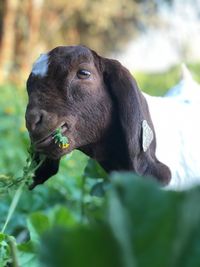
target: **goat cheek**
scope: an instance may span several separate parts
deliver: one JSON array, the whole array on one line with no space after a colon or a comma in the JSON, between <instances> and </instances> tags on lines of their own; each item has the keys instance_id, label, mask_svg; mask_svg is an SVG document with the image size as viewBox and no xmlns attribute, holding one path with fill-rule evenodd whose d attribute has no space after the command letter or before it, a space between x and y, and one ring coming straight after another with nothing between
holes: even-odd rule
<instances>
[{"instance_id":1,"label":"goat cheek","mask_svg":"<svg viewBox=\"0 0 200 267\"><path fill-rule=\"evenodd\" d=\"M71 95L72 101L77 102L79 102L85 99L87 93L86 92L88 91L84 90L84 88L77 86L72 86L70 92L71 90Z\"/></svg>"}]
</instances>

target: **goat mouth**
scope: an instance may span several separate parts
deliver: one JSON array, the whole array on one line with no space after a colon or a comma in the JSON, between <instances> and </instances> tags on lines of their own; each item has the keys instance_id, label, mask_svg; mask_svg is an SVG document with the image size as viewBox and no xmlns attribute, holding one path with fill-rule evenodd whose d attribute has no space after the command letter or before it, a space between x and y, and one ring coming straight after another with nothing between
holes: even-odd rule
<instances>
[{"instance_id":1,"label":"goat mouth","mask_svg":"<svg viewBox=\"0 0 200 267\"><path fill-rule=\"evenodd\" d=\"M62 135L65 136L66 136L66 131L67 133L68 128L66 123L63 123L57 127L52 131L44 137L40 139L33 142L33 144L36 150L39 150L44 148L48 146L53 143L55 143L54 141L54 137L56 133L56 130L59 128L61 132Z\"/></svg>"}]
</instances>

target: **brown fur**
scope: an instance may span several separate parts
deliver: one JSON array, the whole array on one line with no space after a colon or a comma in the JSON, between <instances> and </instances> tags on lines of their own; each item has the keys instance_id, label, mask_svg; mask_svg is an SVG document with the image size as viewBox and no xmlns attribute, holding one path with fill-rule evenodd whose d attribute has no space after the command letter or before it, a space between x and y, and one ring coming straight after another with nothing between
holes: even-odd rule
<instances>
[{"instance_id":1,"label":"brown fur","mask_svg":"<svg viewBox=\"0 0 200 267\"><path fill-rule=\"evenodd\" d=\"M38 184L43 182L58 171L59 160L62 155L68 153L74 149L79 149L89 156L97 160L106 171L110 172L114 170L130 170L142 175L150 175L154 177L163 184L167 184L170 180L171 176L169 168L158 160L155 155L156 143L156 137L145 153L142 148L142 121L146 120L155 134L147 103L144 97L139 90L136 82L128 70L117 61L101 57L93 51L85 47L80 46L66 47L58 47L49 52L49 66L47 75L44 77L30 75L27 82L27 89L29 96L29 101L26 113L26 121L32 143L46 136L54 130L64 121L67 128L67 136L70 142L70 148L64 151L52 142L50 145L42 148L36 146L37 153L45 153L48 157L46 162L36 172L33 187ZM91 76L87 79L81 79L76 76L79 69L86 69L91 72Z\"/></svg>"}]
</instances>

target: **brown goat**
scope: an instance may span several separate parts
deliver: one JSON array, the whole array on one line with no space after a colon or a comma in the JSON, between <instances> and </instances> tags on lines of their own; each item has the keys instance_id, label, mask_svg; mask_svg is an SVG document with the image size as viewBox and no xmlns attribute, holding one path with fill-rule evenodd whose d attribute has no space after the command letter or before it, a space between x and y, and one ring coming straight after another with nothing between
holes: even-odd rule
<instances>
[{"instance_id":1,"label":"brown goat","mask_svg":"<svg viewBox=\"0 0 200 267\"><path fill-rule=\"evenodd\" d=\"M146 100L138 88L137 83L127 69L122 66L118 61L101 57L95 52L83 46L62 46L54 49L47 54L41 56L35 64L27 82L27 89L29 97L29 101L26 113L26 123L30 136L32 142L38 154L43 153L47 155L47 159L40 168L36 171L32 188L44 182L58 171L60 157L75 149L79 150L98 161L103 168L108 172L115 170L124 170L133 171L140 175L155 177L161 184L168 184L171 178L171 174L169 168L158 160L155 155L156 145L156 139L154 129ZM57 127L61 127L63 134L67 136L70 146L65 149L60 148L53 140L52 137ZM145 137L145 129L142 127L144 122L147 126L147 136ZM150 138L148 135L149 130Z\"/></svg>"}]
</instances>

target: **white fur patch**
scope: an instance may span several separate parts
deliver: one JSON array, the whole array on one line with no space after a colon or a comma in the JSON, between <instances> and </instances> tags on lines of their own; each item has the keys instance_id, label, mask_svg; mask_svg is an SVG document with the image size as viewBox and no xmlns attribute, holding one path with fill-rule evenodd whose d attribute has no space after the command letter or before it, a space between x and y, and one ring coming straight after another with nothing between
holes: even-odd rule
<instances>
[{"instance_id":1,"label":"white fur patch","mask_svg":"<svg viewBox=\"0 0 200 267\"><path fill-rule=\"evenodd\" d=\"M186 102L186 103L177 97L153 97L145 94L154 126L157 140L157 145L156 154L158 159L170 168L172 175L172 179L170 183L167 187L167 189L182 190L189 188L197 184L200 184L200 166L199 162L200 154L200 124L199 122L200 106L196 101Z\"/></svg>"},{"instance_id":2,"label":"white fur patch","mask_svg":"<svg viewBox=\"0 0 200 267\"><path fill-rule=\"evenodd\" d=\"M142 125L142 144L143 150L145 153L148 149L150 145L153 140L154 136L153 137L153 132L148 124L146 120L143 120Z\"/></svg>"},{"instance_id":3,"label":"white fur patch","mask_svg":"<svg viewBox=\"0 0 200 267\"><path fill-rule=\"evenodd\" d=\"M32 74L37 75L42 77L46 76L48 69L49 61L48 63L49 59L49 55L45 53L46 54L41 54L40 56L33 65L32 72Z\"/></svg>"}]
</instances>

